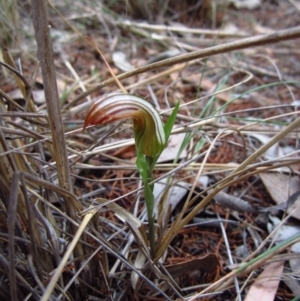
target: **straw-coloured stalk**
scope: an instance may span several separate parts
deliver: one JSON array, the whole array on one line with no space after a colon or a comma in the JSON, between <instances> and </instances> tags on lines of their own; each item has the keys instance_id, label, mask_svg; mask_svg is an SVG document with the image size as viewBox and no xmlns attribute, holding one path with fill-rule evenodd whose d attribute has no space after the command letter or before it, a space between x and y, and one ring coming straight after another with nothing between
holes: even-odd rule
<instances>
[{"instance_id":1,"label":"straw-coloured stalk","mask_svg":"<svg viewBox=\"0 0 300 301\"><path fill-rule=\"evenodd\" d=\"M119 120L129 118L133 119L136 147L145 155L149 157L154 157L161 153L164 148L166 141L162 120L154 107L142 98L133 95L120 93L110 95L95 102L89 110L86 116L84 126L85 129L88 125L104 125Z\"/></svg>"}]
</instances>

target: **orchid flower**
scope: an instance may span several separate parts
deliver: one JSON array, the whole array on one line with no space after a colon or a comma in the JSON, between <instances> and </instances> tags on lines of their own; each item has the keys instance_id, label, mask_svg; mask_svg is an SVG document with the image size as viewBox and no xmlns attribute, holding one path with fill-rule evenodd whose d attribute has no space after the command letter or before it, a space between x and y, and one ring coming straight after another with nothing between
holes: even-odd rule
<instances>
[{"instance_id":1,"label":"orchid flower","mask_svg":"<svg viewBox=\"0 0 300 301\"><path fill-rule=\"evenodd\" d=\"M136 145L139 150L145 155L153 158L160 154L164 148L166 143L166 139L162 121L156 109L149 103L145 100L134 95L120 93L116 94L112 94L98 100L94 103L87 113L84 124L84 129L89 125L104 125L119 120L129 118L133 118L133 126Z\"/></svg>"}]
</instances>

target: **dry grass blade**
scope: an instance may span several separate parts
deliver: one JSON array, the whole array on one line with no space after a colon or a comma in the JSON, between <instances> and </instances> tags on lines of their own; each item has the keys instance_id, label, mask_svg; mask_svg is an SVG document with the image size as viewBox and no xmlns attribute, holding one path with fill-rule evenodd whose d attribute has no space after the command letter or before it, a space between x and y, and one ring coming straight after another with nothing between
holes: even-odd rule
<instances>
[{"instance_id":1,"label":"dry grass blade","mask_svg":"<svg viewBox=\"0 0 300 301\"><path fill-rule=\"evenodd\" d=\"M20 283L22 287L23 288L27 289L38 301L40 297L40 296L32 286L24 278L20 273L16 271L16 277ZM1 265L3 269L9 269L9 263L5 257L1 254L0 255L0 265ZM8 291L7 289L7 294L4 295L2 292L3 300L11 300L10 296L8 295ZM18 300L17 298L16 300Z\"/></svg>"},{"instance_id":2,"label":"dry grass blade","mask_svg":"<svg viewBox=\"0 0 300 301\"><path fill-rule=\"evenodd\" d=\"M26 99L28 95L30 98L30 87L23 77L21 79L18 73L13 73L14 78L19 88L25 99ZM15 70L17 70L17 68L15 64L13 59L10 54L6 48L5 47L2 51L3 53L4 61L11 67ZM30 99L30 109L31 107L32 111L35 111L34 106L34 104L31 98Z\"/></svg>"},{"instance_id":3,"label":"dry grass blade","mask_svg":"<svg viewBox=\"0 0 300 301\"><path fill-rule=\"evenodd\" d=\"M141 244L141 248L148 257L149 255L148 248L146 231L144 226L141 221L129 212L120 206L115 203L108 203L106 206L112 210L116 215L119 218L125 223L129 225L134 234L137 238L137 242ZM108 201L104 199L97 199L97 201L101 204L106 205L104 204Z\"/></svg>"},{"instance_id":4,"label":"dry grass blade","mask_svg":"<svg viewBox=\"0 0 300 301\"><path fill-rule=\"evenodd\" d=\"M239 268L231 272L224 277L201 292L188 299L188 301L192 301L197 300L197 298L206 293L210 291L221 291L226 289L232 284L234 275L242 276L250 272L263 265L266 261L284 250L291 245L299 241L300 239L300 234L293 235L294 236L260 255L258 257L251 260L247 263L245 263Z\"/></svg>"},{"instance_id":5,"label":"dry grass blade","mask_svg":"<svg viewBox=\"0 0 300 301\"><path fill-rule=\"evenodd\" d=\"M33 21L35 28L38 47L38 56L41 64L42 74L44 81L45 96L47 103L47 107L49 119L49 124L52 132L55 160L57 163L59 183L63 187L72 192L72 188L67 157L65 138L59 104L59 97L57 87L53 55L52 50L52 46L49 34L48 17L46 5L46 1L40 1L32 0L33 16ZM70 212L73 210L69 207Z\"/></svg>"},{"instance_id":6,"label":"dry grass blade","mask_svg":"<svg viewBox=\"0 0 300 301\"><path fill-rule=\"evenodd\" d=\"M70 3L32 0L30 5L13 0L6 19L0 11L0 25L6 45L0 54L0 168L0 253L1 300L171 300L243 300L257 277L268 264L281 260L285 267L272 291L278 300L286 301L296 297L299 288L297 271L291 259L296 260L295 243L299 242L299 234L277 241L283 230L299 231L299 188L299 118L300 78L298 70L300 41L299 12L293 1L260 1L262 6L254 10L237 9L232 5L223 6L216 1L108 1L74 1ZM153 253L149 245L149 228L142 182L135 164L136 154L130 120L114 125L88 127L82 132L86 110L100 97L120 92L139 95L159 109L161 120L166 121L176 103L180 103L179 113L162 161L156 165L150 185L156 188L154 210L158 212L153 221ZM276 198L271 192L273 183L267 185L262 173L276 179ZM5 23L11 18L23 27L17 32L15 24ZM293 288L285 279L294 279ZM11 29L11 37L7 37L7 28ZM37 50L39 62L33 57ZM139 19L130 18L137 13Z\"/></svg>"},{"instance_id":7,"label":"dry grass blade","mask_svg":"<svg viewBox=\"0 0 300 301\"><path fill-rule=\"evenodd\" d=\"M54 289L57 282L62 273L63 270L68 260L75 248L78 243L81 236L84 230L86 229L87 225L95 214L96 214L97 210L92 210L85 216L77 231L64 256L60 262L59 265L56 270L41 299L41 301L46 301L50 299L51 298L51 294Z\"/></svg>"},{"instance_id":8,"label":"dry grass blade","mask_svg":"<svg viewBox=\"0 0 300 301\"><path fill-rule=\"evenodd\" d=\"M17 289L16 280L15 257L15 244L14 240L15 234L15 230L17 205L17 196L19 188L18 185L18 180L19 180L16 176L12 182L12 192L10 195L9 205L8 212L8 218L10 222L8 231L9 237L9 265L10 271L9 276L10 286L10 290L11 296L13 300L17 300Z\"/></svg>"},{"instance_id":9,"label":"dry grass blade","mask_svg":"<svg viewBox=\"0 0 300 301\"><path fill-rule=\"evenodd\" d=\"M35 29L38 48L38 55L41 65L45 94L45 98L47 102L48 117L53 141L53 154L56 164L59 183L62 187L71 192L73 192L73 188L71 180L70 173L64 130L61 113L60 114L59 100L54 63L51 40L49 34L48 17L46 1L42 1L32 0L33 16L33 22ZM76 212L71 199L67 197L65 200L67 213L72 219L76 220ZM79 243L76 248L76 250L81 256L85 253ZM73 230L75 234L76 229Z\"/></svg>"},{"instance_id":10,"label":"dry grass blade","mask_svg":"<svg viewBox=\"0 0 300 301\"><path fill-rule=\"evenodd\" d=\"M197 51L161 61L156 63L150 64L128 72L122 74L116 77L120 80L124 79L143 73L153 70L157 70L161 68L181 63L186 63L194 60L232 51L258 46L265 45L271 43L276 43L281 41L293 39L300 38L300 27L295 27L284 30L278 31L275 33L265 35L242 39L238 41L227 43ZM113 77L92 88L83 93L79 96L74 99L73 103L74 103L85 97L93 92L102 88L107 85L112 83L116 80Z\"/></svg>"}]
</instances>

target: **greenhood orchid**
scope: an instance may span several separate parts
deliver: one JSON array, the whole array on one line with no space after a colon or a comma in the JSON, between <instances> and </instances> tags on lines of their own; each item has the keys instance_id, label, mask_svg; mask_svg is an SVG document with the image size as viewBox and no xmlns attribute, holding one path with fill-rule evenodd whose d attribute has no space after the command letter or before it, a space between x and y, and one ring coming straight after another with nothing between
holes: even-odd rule
<instances>
[{"instance_id":1,"label":"greenhood orchid","mask_svg":"<svg viewBox=\"0 0 300 301\"><path fill-rule=\"evenodd\" d=\"M112 94L98 100L94 103L87 113L84 124L84 129L89 125L104 125L119 120L129 118L133 118L133 124L136 147L145 155L153 158L160 154L164 148L166 143L166 139L162 121L156 109L149 103L145 100L137 96L123 93L119 93L115 94Z\"/></svg>"},{"instance_id":2,"label":"greenhood orchid","mask_svg":"<svg viewBox=\"0 0 300 301\"><path fill-rule=\"evenodd\" d=\"M91 107L87 113L84 124L84 129L89 125L104 125L119 120L129 118L133 118L133 125L137 155L136 164L141 176L144 186L144 194L147 210L149 229L149 244L152 258L155 258L155 225L153 213L155 200L154 199L153 190L154 186L153 182L154 178L153 173L155 165L160 155L164 149L173 127L179 107L179 102L176 106L164 126L161 119L156 109L149 103L143 99L134 95L123 93L118 93L109 95L96 101Z\"/></svg>"}]
</instances>

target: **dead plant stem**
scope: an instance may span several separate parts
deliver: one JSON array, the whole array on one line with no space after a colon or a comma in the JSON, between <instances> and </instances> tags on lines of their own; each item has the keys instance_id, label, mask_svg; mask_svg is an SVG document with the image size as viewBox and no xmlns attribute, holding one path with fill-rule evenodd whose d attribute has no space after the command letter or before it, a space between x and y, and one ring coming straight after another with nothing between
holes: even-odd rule
<instances>
[{"instance_id":1,"label":"dead plant stem","mask_svg":"<svg viewBox=\"0 0 300 301\"><path fill-rule=\"evenodd\" d=\"M119 75L116 77L120 80L134 76L138 74L144 73L150 71L177 64L189 62L193 60L204 58L215 55L228 52L252 47L265 45L267 44L280 42L281 41L295 39L300 37L300 26L295 27L277 31L271 34L262 35L246 38L231 42L220 45L215 46L170 58L157 62L147 65ZM93 92L115 82L115 78L111 78L108 80L104 81L98 85L94 86L74 99L73 103L78 101L89 95Z\"/></svg>"},{"instance_id":2,"label":"dead plant stem","mask_svg":"<svg viewBox=\"0 0 300 301\"><path fill-rule=\"evenodd\" d=\"M69 171L67 154L64 131L59 104L59 97L57 87L56 78L52 48L52 46L48 24L48 16L46 4L45 0L32 0L32 17L36 35L38 54L38 58L41 64L41 68L44 86L45 96L49 118L49 122L53 139L53 145L56 158L54 158L57 163L58 175L59 182L62 187L72 192L71 180Z\"/></svg>"},{"instance_id":3,"label":"dead plant stem","mask_svg":"<svg viewBox=\"0 0 300 301\"><path fill-rule=\"evenodd\" d=\"M272 139L262 146L239 166L227 177L219 182L217 186L211 192L183 219L177 218L162 241L162 244L158 248L156 255L156 259L159 259L177 233L191 220L195 217L194 216L212 200L214 196L228 186L233 177L234 177L240 173L244 170L254 161L273 145L300 126L300 118L298 118L289 125L284 129L274 136Z\"/></svg>"},{"instance_id":4,"label":"dead plant stem","mask_svg":"<svg viewBox=\"0 0 300 301\"><path fill-rule=\"evenodd\" d=\"M233 276L237 275L240 277L252 271L261 266L271 258L275 255L283 251L288 247L293 244L299 241L299 234L297 233L288 239L268 250L250 261L245 263L240 267L234 270L196 295L187 300L190 301L197 300L200 296L206 293L214 291L214 292L218 291L220 292L226 289L232 282Z\"/></svg>"},{"instance_id":5,"label":"dead plant stem","mask_svg":"<svg viewBox=\"0 0 300 301\"><path fill-rule=\"evenodd\" d=\"M56 162L59 185L72 194L73 190L70 173L67 149L66 145L65 136L61 113L61 109L59 103L59 99L54 62L51 39L50 37L48 16L46 0L31 0L32 12L32 16L35 32L37 44L37 50L38 58L41 64L42 75L49 122L53 144L53 151L52 155L55 162ZM78 200L73 201L72 197L68 196L64 196L66 212L68 216L75 221L78 219L74 203L76 204ZM84 251L82 245L79 243L76 247L76 252L75 256L84 256ZM77 231L77 228L71 223L71 230L74 235Z\"/></svg>"}]
</instances>

